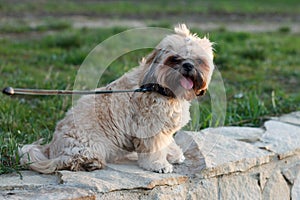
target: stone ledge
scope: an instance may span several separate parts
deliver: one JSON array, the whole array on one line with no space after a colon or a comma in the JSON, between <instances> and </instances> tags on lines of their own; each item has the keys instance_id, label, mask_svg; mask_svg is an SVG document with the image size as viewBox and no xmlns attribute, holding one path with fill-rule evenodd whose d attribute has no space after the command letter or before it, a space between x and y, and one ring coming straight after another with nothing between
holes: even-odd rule
<instances>
[{"instance_id":1,"label":"stone ledge","mask_svg":"<svg viewBox=\"0 0 300 200\"><path fill-rule=\"evenodd\" d=\"M119 165L109 164L106 169L98 171L88 172L80 172L60 171L58 172L61 178L62 183L66 185L76 187L89 189L94 191L98 193L105 193L113 191L125 190L138 189L152 189L157 186L161 186L166 185L171 186L181 184L187 181L188 177L182 175L176 174L164 174L150 173L138 167L136 163L132 164L125 164Z\"/></svg>"},{"instance_id":2,"label":"stone ledge","mask_svg":"<svg viewBox=\"0 0 300 200\"><path fill-rule=\"evenodd\" d=\"M210 128L197 132L180 132L176 134L175 139L185 152L186 160L183 164L174 166L174 174L159 174L146 171L138 167L134 159L121 164L109 164L106 169L90 172L81 172L59 171L55 174L45 175L30 171L22 171L23 179L17 174L6 174L0 176L0 199L230 199L300 199L300 111L277 117L265 122L263 128L229 127Z\"/></svg>"}]
</instances>

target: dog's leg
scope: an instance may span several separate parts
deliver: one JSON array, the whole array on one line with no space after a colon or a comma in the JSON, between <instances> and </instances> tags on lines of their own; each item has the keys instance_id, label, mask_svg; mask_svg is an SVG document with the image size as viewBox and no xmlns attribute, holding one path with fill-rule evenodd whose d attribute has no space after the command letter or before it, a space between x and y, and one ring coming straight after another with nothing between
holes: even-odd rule
<instances>
[{"instance_id":1,"label":"dog's leg","mask_svg":"<svg viewBox=\"0 0 300 200\"><path fill-rule=\"evenodd\" d=\"M185 158L183 154L182 149L178 146L173 138L172 137L172 141L171 143L167 148L167 159L170 163L175 164L179 164L184 162Z\"/></svg>"},{"instance_id":2,"label":"dog's leg","mask_svg":"<svg viewBox=\"0 0 300 200\"><path fill-rule=\"evenodd\" d=\"M71 147L73 148L68 148L64 149L64 151L63 155L59 156L59 157L57 164L57 169L69 169L73 171L90 171L103 168L105 164L105 158L104 160L100 154L99 156L99 152L94 151L93 148L89 147Z\"/></svg>"},{"instance_id":3,"label":"dog's leg","mask_svg":"<svg viewBox=\"0 0 300 200\"><path fill-rule=\"evenodd\" d=\"M159 134L159 136L143 139L137 139L134 141L136 148L137 153L138 151L138 160L139 166L147 170L148 170L160 173L170 173L173 171L173 167L167 160L167 154L169 137L164 136L163 134Z\"/></svg>"},{"instance_id":4,"label":"dog's leg","mask_svg":"<svg viewBox=\"0 0 300 200\"><path fill-rule=\"evenodd\" d=\"M101 158L90 150L91 149L85 148L80 148L75 147L71 148L68 148L64 149L63 154L60 155L56 157L50 159L46 158L42 160L34 160L34 157L31 155L29 155L31 158L30 162L29 167L34 170L43 173L47 173L45 174L51 173L57 170L62 170L66 169L74 171L90 171L103 168L105 165L105 160ZM29 161L25 162L29 163Z\"/></svg>"},{"instance_id":5,"label":"dog's leg","mask_svg":"<svg viewBox=\"0 0 300 200\"><path fill-rule=\"evenodd\" d=\"M147 153L139 153L138 156L138 160L139 166L147 170L148 170L159 173L171 173L173 170L173 166L167 161L166 156L166 152L165 152L159 151L161 152Z\"/></svg>"}]
</instances>

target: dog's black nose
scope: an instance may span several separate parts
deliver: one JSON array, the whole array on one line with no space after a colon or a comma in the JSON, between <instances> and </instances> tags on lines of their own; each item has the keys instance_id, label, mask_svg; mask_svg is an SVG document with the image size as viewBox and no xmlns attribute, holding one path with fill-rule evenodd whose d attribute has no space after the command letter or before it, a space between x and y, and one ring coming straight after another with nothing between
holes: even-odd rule
<instances>
[{"instance_id":1,"label":"dog's black nose","mask_svg":"<svg viewBox=\"0 0 300 200\"><path fill-rule=\"evenodd\" d=\"M189 62L186 62L182 64L183 69L188 72L192 70L194 67L194 65L193 64Z\"/></svg>"}]
</instances>

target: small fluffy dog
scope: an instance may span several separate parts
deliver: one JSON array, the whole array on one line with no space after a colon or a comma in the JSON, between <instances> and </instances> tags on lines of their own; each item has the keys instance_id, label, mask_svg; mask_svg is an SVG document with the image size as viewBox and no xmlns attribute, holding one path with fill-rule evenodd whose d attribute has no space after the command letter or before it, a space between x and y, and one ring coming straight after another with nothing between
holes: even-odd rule
<instances>
[{"instance_id":1,"label":"small fluffy dog","mask_svg":"<svg viewBox=\"0 0 300 200\"><path fill-rule=\"evenodd\" d=\"M200 39L196 34L191 34L186 26L182 24L175 27L175 33L165 37L151 53L141 61L140 66L125 74L121 78L98 90L115 90L144 88L151 89L151 92L139 93L126 93L95 95L89 95L81 97L75 106L68 111L65 117L57 125L52 141L46 145L40 145L36 143L22 147L19 152L22 156L20 164L28 164L31 169L43 173L51 173L59 169L78 170L84 170L88 171L103 168L107 162L112 162L125 156L131 152L137 152L139 166L147 170L162 173L169 173L173 171L172 163L182 163L185 159L182 151L173 138L173 134L187 124L190 119L189 109L191 100L198 96L203 95L207 89L214 69L212 43L205 37Z\"/></svg>"}]
</instances>

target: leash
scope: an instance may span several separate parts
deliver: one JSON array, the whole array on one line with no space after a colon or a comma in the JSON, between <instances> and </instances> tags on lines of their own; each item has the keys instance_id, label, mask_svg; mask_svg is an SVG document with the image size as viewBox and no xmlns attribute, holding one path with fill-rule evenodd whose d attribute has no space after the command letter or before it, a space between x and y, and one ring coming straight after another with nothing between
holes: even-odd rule
<instances>
[{"instance_id":1,"label":"leash","mask_svg":"<svg viewBox=\"0 0 300 200\"><path fill-rule=\"evenodd\" d=\"M131 93L140 92L144 92L142 93L149 92L156 92L164 96L171 97L175 97L174 93L169 89L163 87L158 84L146 84L137 89L121 90L69 90L55 90L35 89L25 89L19 88L7 87L2 90L2 93L10 96L15 95L40 95L44 96L53 95L84 95L99 94L103 94L124 93L128 93L133 92Z\"/></svg>"},{"instance_id":2,"label":"leash","mask_svg":"<svg viewBox=\"0 0 300 200\"><path fill-rule=\"evenodd\" d=\"M85 90L87 91L81 90L55 90L35 89L25 89L17 88L7 87L3 89L2 93L8 95L12 96L13 95L44 95L42 96L51 95L81 95L100 94L106 94L119 93L138 92L148 92L148 89L146 88L141 88L130 90Z\"/></svg>"}]
</instances>

